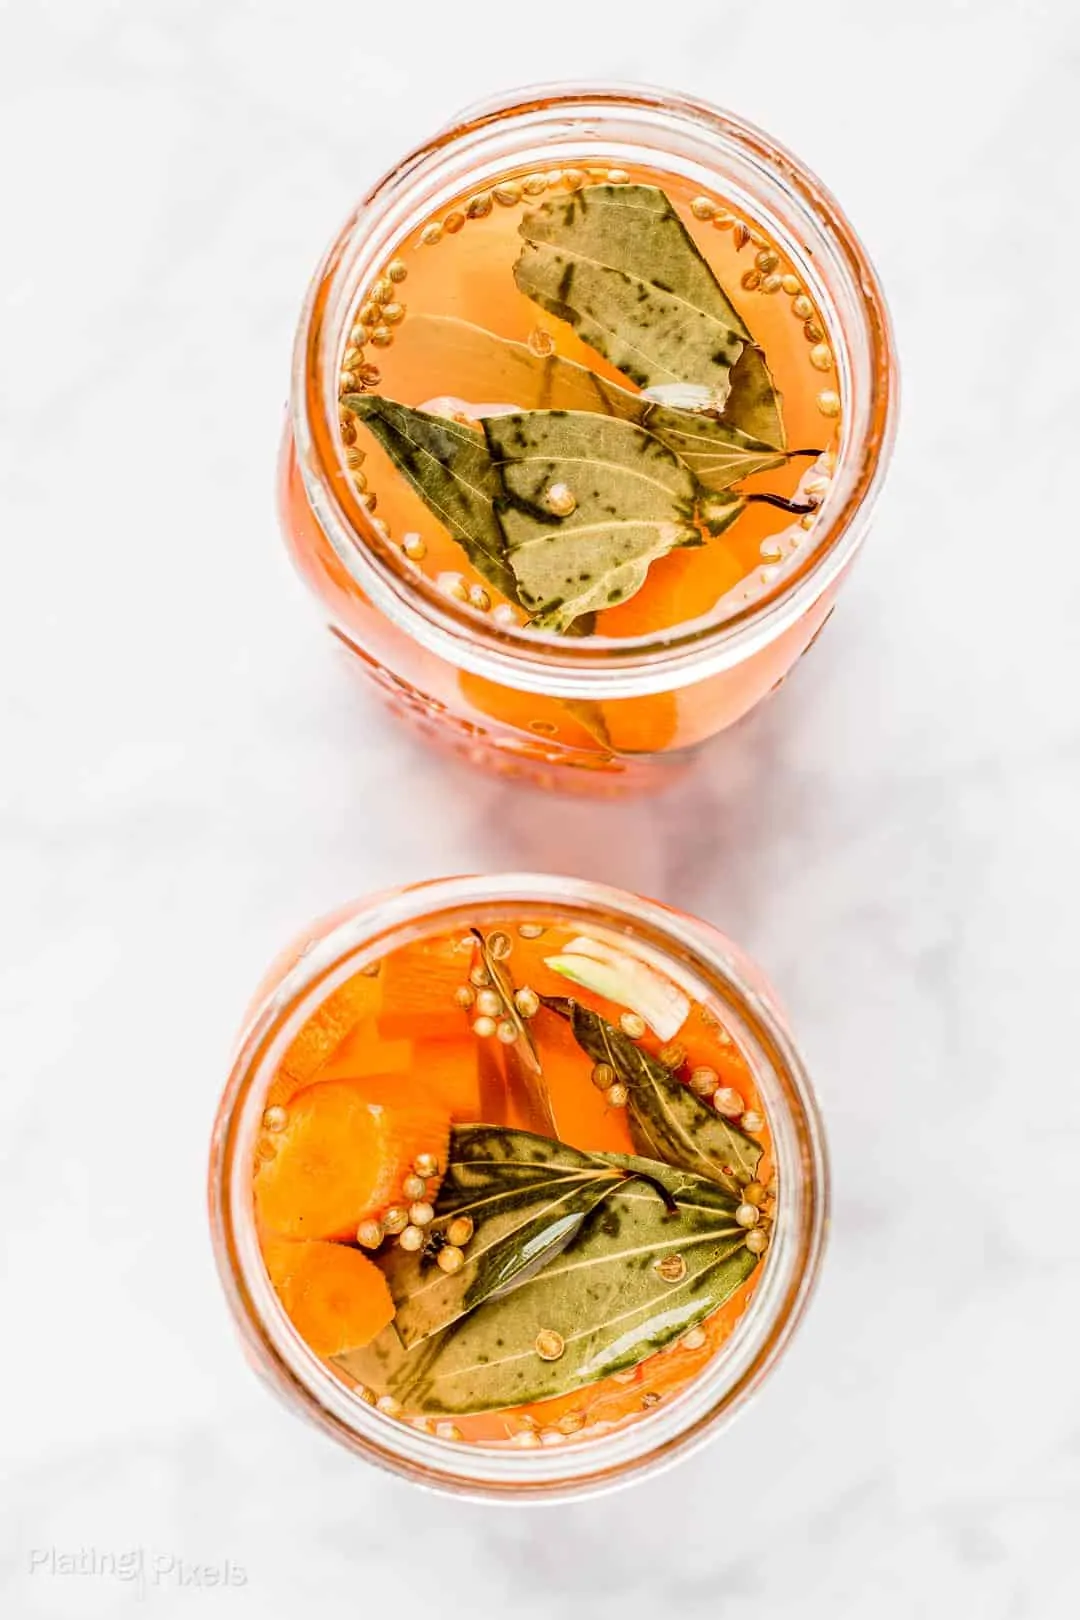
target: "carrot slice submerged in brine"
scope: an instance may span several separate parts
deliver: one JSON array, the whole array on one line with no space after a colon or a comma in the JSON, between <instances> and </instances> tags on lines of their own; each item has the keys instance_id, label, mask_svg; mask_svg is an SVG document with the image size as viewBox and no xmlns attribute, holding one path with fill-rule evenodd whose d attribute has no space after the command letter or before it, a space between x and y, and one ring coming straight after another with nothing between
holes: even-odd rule
<instances>
[{"instance_id":1,"label":"carrot slice submerged in brine","mask_svg":"<svg viewBox=\"0 0 1080 1620\"><path fill-rule=\"evenodd\" d=\"M468 1012L455 1004L455 992L467 983L474 959L472 941L463 936L459 939L429 940L401 948L384 959L381 970L382 1002L378 1017L379 1032L384 1039L434 1039L460 1037L468 1030Z\"/></svg>"},{"instance_id":2,"label":"carrot slice submerged in brine","mask_svg":"<svg viewBox=\"0 0 1080 1620\"><path fill-rule=\"evenodd\" d=\"M263 1140L274 1156L259 1161L254 1180L255 1210L262 1226L290 1238L352 1238L361 1221L379 1219L391 1205L409 1201L401 1189L418 1156L430 1154L444 1168L450 1128L447 1112L404 1075L391 1075L352 1080L330 1080L312 1085L292 1100L284 1128ZM427 1184L433 1197L438 1181Z\"/></svg>"},{"instance_id":3,"label":"carrot slice submerged in brine","mask_svg":"<svg viewBox=\"0 0 1080 1620\"><path fill-rule=\"evenodd\" d=\"M271 1238L264 1246L263 1255L272 1284L293 1326L314 1352L326 1358L368 1345L394 1317L394 1304L385 1278L377 1266L357 1249L329 1241L290 1242Z\"/></svg>"},{"instance_id":4,"label":"carrot slice submerged in brine","mask_svg":"<svg viewBox=\"0 0 1080 1620\"><path fill-rule=\"evenodd\" d=\"M268 1089L266 1106L282 1106L311 1081L354 1027L377 1012L382 998L382 989L379 977L358 973L348 980L330 995L307 1021L289 1046Z\"/></svg>"}]
</instances>

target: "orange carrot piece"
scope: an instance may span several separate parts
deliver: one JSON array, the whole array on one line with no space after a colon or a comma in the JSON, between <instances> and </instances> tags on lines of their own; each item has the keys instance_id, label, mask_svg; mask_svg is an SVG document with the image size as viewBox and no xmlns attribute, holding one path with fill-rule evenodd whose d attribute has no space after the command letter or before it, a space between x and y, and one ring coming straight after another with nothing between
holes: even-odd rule
<instances>
[{"instance_id":1,"label":"orange carrot piece","mask_svg":"<svg viewBox=\"0 0 1080 1620\"><path fill-rule=\"evenodd\" d=\"M316 1075L319 1081L338 1079L356 1079L371 1075L407 1074L412 1070L415 1059L414 1042L406 1039L388 1040L383 1038L376 1019L365 1019L348 1033Z\"/></svg>"},{"instance_id":2,"label":"orange carrot piece","mask_svg":"<svg viewBox=\"0 0 1080 1620\"><path fill-rule=\"evenodd\" d=\"M553 1013L545 1011L537 1015L537 1022L543 1020L536 1033L542 1056L543 1078L559 1139L582 1150L627 1153L634 1152L625 1110L612 1107L591 1080L592 1062L577 1043L567 1022Z\"/></svg>"},{"instance_id":3,"label":"orange carrot piece","mask_svg":"<svg viewBox=\"0 0 1080 1620\"><path fill-rule=\"evenodd\" d=\"M289 1046L267 1093L266 1106L284 1106L300 1090L308 1084L354 1026L377 1012L382 996L381 979L361 973L353 976L331 994L307 1021Z\"/></svg>"},{"instance_id":4,"label":"orange carrot piece","mask_svg":"<svg viewBox=\"0 0 1080 1620\"><path fill-rule=\"evenodd\" d=\"M383 1039L433 1039L461 1037L468 1031L468 1013L454 1003L455 991L467 982L475 958L472 943L463 937L459 939L428 940L402 948L385 958L382 967L383 999L378 1018L379 1032Z\"/></svg>"},{"instance_id":5,"label":"orange carrot piece","mask_svg":"<svg viewBox=\"0 0 1080 1620\"><path fill-rule=\"evenodd\" d=\"M478 1121L480 1117L479 1055L477 1038L470 1033L462 1040L425 1040L416 1042L413 1073L417 1085L443 1108L453 1121Z\"/></svg>"},{"instance_id":6,"label":"orange carrot piece","mask_svg":"<svg viewBox=\"0 0 1080 1620\"><path fill-rule=\"evenodd\" d=\"M597 634L616 637L648 636L669 628L676 628L711 611L720 597L740 582L746 572L737 553L719 537L701 547L678 549L651 564L647 582L642 590L622 604L600 611L597 620Z\"/></svg>"},{"instance_id":7,"label":"orange carrot piece","mask_svg":"<svg viewBox=\"0 0 1080 1620\"><path fill-rule=\"evenodd\" d=\"M360 1221L379 1218L391 1204L403 1202L402 1185L419 1153L430 1153L445 1165L449 1128L448 1115L403 1075L393 1075L351 1080L330 1080L310 1086L292 1100L284 1129L262 1139L273 1151L273 1157L259 1160L254 1179L255 1209L263 1226L290 1238L352 1238Z\"/></svg>"},{"instance_id":8,"label":"orange carrot piece","mask_svg":"<svg viewBox=\"0 0 1080 1620\"><path fill-rule=\"evenodd\" d=\"M394 1306L385 1277L376 1265L357 1249L326 1241L289 1242L271 1239L262 1252L272 1284L294 1328L317 1355L329 1357L368 1345L394 1317Z\"/></svg>"}]
</instances>

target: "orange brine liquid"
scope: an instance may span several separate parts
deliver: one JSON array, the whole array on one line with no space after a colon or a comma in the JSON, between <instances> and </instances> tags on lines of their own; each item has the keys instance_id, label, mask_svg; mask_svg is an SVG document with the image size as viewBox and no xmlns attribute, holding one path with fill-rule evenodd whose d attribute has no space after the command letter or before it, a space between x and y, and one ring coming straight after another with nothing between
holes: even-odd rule
<instances>
[{"instance_id":1,"label":"orange brine liquid","mask_svg":"<svg viewBox=\"0 0 1080 1620\"><path fill-rule=\"evenodd\" d=\"M788 460L733 483L735 495L780 497L798 508L789 512L754 497L730 526L714 537L700 525L701 545L680 545L652 562L643 586L625 600L581 619L573 632L618 638L652 636L707 616L719 619L772 590L785 564L812 545L815 518L833 471L841 405L840 385L824 320L787 260L758 225L716 191L705 193L661 169L623 170L591 163L588 168L508 174L497 184L463 196L398 243L376 279L357 291L353 323L342 352L341 399L374 395L474 428L494 410L546 408L542 372L503 362L497 350L452 342L453 321L523 346L539 362L553 357L583 367L602 382L638 394L638 385L580 336L574 325L518 290L513 271L523 247L522 222L537 210L593 187L652 187L662 191L763 355L779 399ZM465 551L358 417L343 403L340 420L345 459L364 503L403 559L452 597L508 626L527 624L529 615L472 566Z\"/></svg>"},{"instance_id":2,"label":"orange brine liquid","mask_svg":"<svg viewBox=\"0 0 1080 1620\"><path fill-rule=\"evenodd\" d=\"M642 1418L679 1392L708 1366L745 1311L766 1260L778 1200L770 1128L750 1066L718 1016L607 932L520 918L513 927L432 933L350 978L321 1005L289 1046L265 1096L253 1167L253 1198L261 1249L280 1304L308 1345L362 1401L439 1437L524 1447L569 1443ZM625 1266L625 1296L634 1304L615 1332L611 1313L622 1311L623 1269L605 1269L603 1302L559 1292L580 1268ZM620 1248L620 1223L643 1219L644 1240ZM455 1335L471 1334L481 1352L467 1355L463 1372ZM703 1243L721 1270L694 1271ZM655 1129L672 1109L682 1123L672 1136ZM520 1220L512 1200L541 1189ZM589 1355L581 1359L576 1339L588 1338Z\"/></svg>"}]
</instances>

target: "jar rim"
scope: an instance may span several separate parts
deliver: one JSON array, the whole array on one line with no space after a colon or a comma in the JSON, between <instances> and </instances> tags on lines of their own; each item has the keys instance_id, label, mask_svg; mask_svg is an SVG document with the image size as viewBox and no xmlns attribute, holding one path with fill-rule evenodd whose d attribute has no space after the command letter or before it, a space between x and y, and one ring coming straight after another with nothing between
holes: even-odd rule
<instances>
[{"instance_id":1,"label":"jar rim","mask_svg":"<svg viewBox=\"0 0 1080 1620\"><path fill-rule=\"evenodd\" d=\"M897 375L890 323L880 284L859 239L830 192L794 155L752 124L703 101L642 85L541 85L515 90L468 110L393 166L365 195L323 258L304 303L294 348L290 423L305 495L340 563L372 603L417 642L452 665L514 688L561 698L620 698L682 687L733 667L775 641L833 584L858 550L887 469L897 418ZM717 625L702 620L640 638L562 637L499 624L450 598L399 557L377 530L348 477L338 436L337 376L343 331L358 290L415 216L415 197L423 187L464 187L484 162L515 163L544 141L598 140L581 132L591 119L613 129L616 122L640 142L663 146L666 163L693 162L729 180L737 165L753 187L755 212L769 217L778 237L807 244L801 265L828 315L845 404L838 464L804 558L771 588Z\"/></svg>"},{"instance_id":2,"label":"jar rim","mask_svg":"<svg viewBox=\"0 0 1080 1620\"><path fill-rule=\"evenodd\" d=\"M218 1269L229 1303L257 1368L273 1388L338 1440L383 1468L430 1486L479 1498L550 1498L599 1491L666 1464L709 1438L755 1391L788 1343L814 1288L823 1248L828 1208L828 1165L823 1132L812 1083L755 964L709 925L647 899L595 883L544 874L511 873L437 879L360 901L301 954L252 1014L242 1035L214 1126L209 1178L210 1218ZM575 1446L527 1451L442 1440L386 1418L361 1402L306 1346L284 1317L266 1275L258 1244L251 1195L251 1161L266 1086L289 1043L326 995L393 944L463 912L502 907L603 914L606 923L632 933L635 948L705 984L762 1065L758 1077L774 1088L767 1102L782 1191L770 1259L735 1330L677 1399L624 1428Z\"/></svg>"}]
</instances>

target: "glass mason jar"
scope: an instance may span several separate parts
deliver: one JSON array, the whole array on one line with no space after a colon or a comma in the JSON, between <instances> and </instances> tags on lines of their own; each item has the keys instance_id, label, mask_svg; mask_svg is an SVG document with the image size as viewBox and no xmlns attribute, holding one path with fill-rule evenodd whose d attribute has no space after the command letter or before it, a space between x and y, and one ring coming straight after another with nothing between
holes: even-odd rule
<instances>
[{"instance_id":1,"label":"glass mason jar","mask_svg":"<svg viewBox=\"0 0 1080 1620\"><path fill-rule=\"evenodd\" d=\"M826 1150L812 1087L773 992L756 964L712 926L651 901L597 884L547 875L506 875L442 879L382 893L353 903L317 923L274 964L248 1014L214 1126L209 1177L210 1220L220 1277L253 1366L285 1402L362 1457L406 1478L458 1494L515 1499L562 1497L602 1489L665 1465L718 1432L760 1385L783 1353L809 1300L821 1259L829 1201ZM560 1447L530 1449L444 1439L390 1418L361 1399L298 1337L279 1304L262 1261L254 1213L251 1170L268 1088L295 1034L341 984L388 952L437 931L510 926L527 914L576 929L604 928L633 942L634 949L719 1017L747 1061L769 1121L778 1187L776 1219L766 1263L729 1337L679 1393L628 1424Z\"/></svg>"},{"instance_id":2,"label":"glass mason jar","mask_svg":"<svg viewBox=\"0 0 1080 1620\"><path fill-rule=\"evenodd\" d=\"M888 318L877 279L849 223L819 181L772 139L729 114L677 95L637 89L528 90L479 108L410 154L361 201L316 272L304 305L296 341L290 402L280 466L280 506L287 545L335 635L400 715L414 721L423 735L490 769L566 790L610 795L661 784L687 764L699 746L742 716L778 685L821 630L863 535L889 456L896 416L896 374ZM441 592L389 541L350 479L339 423L338 383L360 294L400 244L467 187L481 187L522 166L585 165L598 158L627 167L654 165L690 185L719 188L777 246L825 319L844 405L836 465L811 533L782 569L759 569L735 606L646 637L556 636L502 623Z\"/></svg>"}]
</instances>

